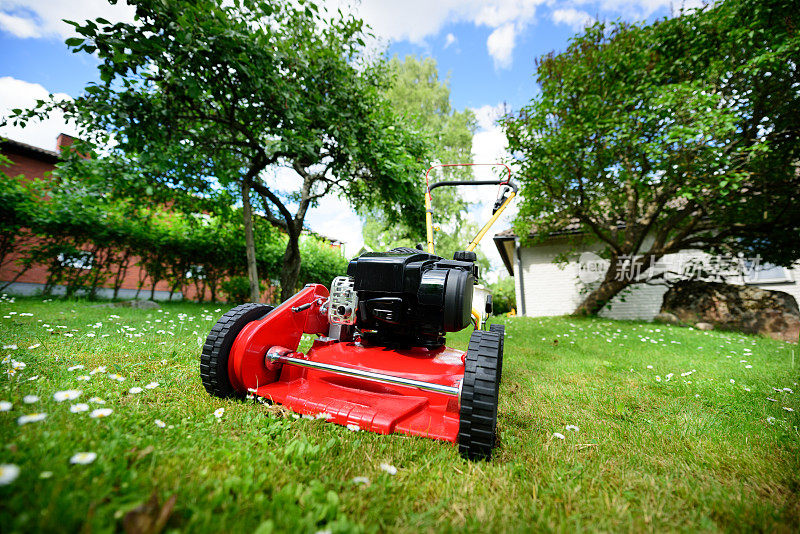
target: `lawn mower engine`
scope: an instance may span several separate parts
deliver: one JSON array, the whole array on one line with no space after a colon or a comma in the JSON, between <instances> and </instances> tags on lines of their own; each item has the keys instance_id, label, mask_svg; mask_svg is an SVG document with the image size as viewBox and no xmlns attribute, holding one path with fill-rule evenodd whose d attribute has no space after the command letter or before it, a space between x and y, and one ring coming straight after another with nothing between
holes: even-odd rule
<instances>
[{"instance_id":1,"label":"lawn mower engine","mask_svg":"<svg viewBox=\"0 0 800 534\"><path fill-rule=\"evenodd\" d=\"M276 308L262 304L243 304L226 313L214 326L205 343L201 358L201 379L208 392L221 397L257 395L302 414L319 417L355 429L387 434L395 432L456 442L462 455L470 459L489 458L495 443L498 395L502 366L503 326L493 324L490 330L474 329L466 352L445 346L445 333L460 331L471 324L480 325L479 314L472 309L473 286L479 275L474 252L458 252L452 261L414 249L395 249L385 253L366 253L348 263L348 276L335 278L330 291L323 285L311 284ZM297 352L303 334L317 335L307 353Z\"/></svg>"}]
</instances>

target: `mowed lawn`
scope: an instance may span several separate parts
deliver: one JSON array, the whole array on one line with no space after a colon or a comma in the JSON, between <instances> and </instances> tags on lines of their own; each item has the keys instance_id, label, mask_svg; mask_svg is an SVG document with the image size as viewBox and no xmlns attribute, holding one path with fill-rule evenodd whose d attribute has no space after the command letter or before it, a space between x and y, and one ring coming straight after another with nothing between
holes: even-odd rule
<instances>
[{"instance_id":1,"label":"mowed lawn","mask_svg":"<svg viewBox=\"0 0 800 534\"><path fill-rule=\"evenodd\" d=\"M800 360L798 346L756 337L640 323L567 318L501 319L507 329L499 419L501 444L492 463L471 463L461 459L452 444L417 438L356 432L319 420L297 419L281 408L209 397L200 383L198 357L203 338L227 305L165 304L159 311L93 307L91 302L4 298L0 303L0 355L3 359L0 398L13 406L0 414L0 464L19 466L19 476L0 488L0 528L1 532L120 531L148 513L142 505L155 494L154 517L168 500L165 531L217 532L552 531L798 531L800 524L800 438L798 431ZM70 464L70 460L78 452L97 453L92 463ZM469 330L448 337L451 345L465 348ZM55 392L80 389L78 398L56 402ZM46 418L20 425L20 416L46 412ZM90 417L95 409L112 409L105 417ZM84 403L89 410L73 413L71 407ZM2 468L7 481L13 468ZM391 475L381 464L397 468ZM39 397L28 405L23 397Z\"/></svg>"}]
</instances>

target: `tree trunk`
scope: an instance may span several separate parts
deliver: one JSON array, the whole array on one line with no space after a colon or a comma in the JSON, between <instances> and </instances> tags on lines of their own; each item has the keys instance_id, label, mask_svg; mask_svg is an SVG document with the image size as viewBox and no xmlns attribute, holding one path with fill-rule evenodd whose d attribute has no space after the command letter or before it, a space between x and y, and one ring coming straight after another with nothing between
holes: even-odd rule
<instances>
[{"instance_id":1,"label":"tree trunk","mask_svg":"<svg viewBox=\"0 0 800 534\"><path fill-rule=\"evenodd\" d=\"M294 293L296 288L299 276L301 261L299 245L299 232L290 232L286 250L284 256L284 260L281 272L281 300L284 301L291 297Z\"/></svg>"},{"instance_id":2,"label":"tree trunk","mask_svg":"<svg viewBox=\"0 0 800 534\"><path fill-rule=\"evenodd\" d=\"M596 316L605 305L625 288L636 282L632 277L626 276L625 265L618 265L619 261L618 256L612 256L608 270L599 286L589 293L573 314L577 316Z\"/></svg>"},{"instance_id":3,"label":"tree trunk","mask_svg":"<svg viewBox=\"0 0 800 534\"><path fill-rule=\"evenodd\" d=\"M259 280L256 261L253 224L252 211L249 192L251 187L246 179L242 184L243 213L245 233L247 264L247 268L250 290L250 300L253 302L260 302Z\"/></svg>"}]
</instances>

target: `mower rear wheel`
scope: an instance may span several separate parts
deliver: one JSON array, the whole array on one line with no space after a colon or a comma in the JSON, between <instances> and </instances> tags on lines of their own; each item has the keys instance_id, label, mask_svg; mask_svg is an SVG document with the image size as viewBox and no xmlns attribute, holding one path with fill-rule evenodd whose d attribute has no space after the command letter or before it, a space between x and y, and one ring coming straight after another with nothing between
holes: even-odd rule
<instances>
[{"instance_id":1,"label":"mower rear wheel","mask_svg":"<svg viewBox=\"0 0 800 534\"><path fill-rule=\"evenodd\" d=\"M465 371L461 394L460 419L458 445L460 454L470 460L490 459L496 440L496 432L501 360L501 339L497 332L475 330L471 336L465 360Z\"/></svg>"},{"instance_id":2,"label":"mower rear wheel","mask_svg":"<svg viewBox=\"0 0 800 534\"><path fill-rule=\"evenodd\" d=\"M200 374L203 385L209 394L222 398L235 397L243 398L246 393L236 391L231 384L228 369L228 360L233 343L240 332L248 323L263 317L272 311L273 307L268 305L256 303L247 303L235 307L222 316L212 328L203 347L200 360Z\"/></svg>"}]
</instances>

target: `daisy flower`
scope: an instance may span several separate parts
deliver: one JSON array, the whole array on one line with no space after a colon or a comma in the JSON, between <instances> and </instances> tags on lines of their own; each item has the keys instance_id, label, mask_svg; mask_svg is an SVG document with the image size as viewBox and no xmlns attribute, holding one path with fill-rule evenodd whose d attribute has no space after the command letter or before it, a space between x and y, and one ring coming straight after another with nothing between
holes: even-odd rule
<instances>
[{"instance_id":1,"label":"daisy flower","mask_svg":"<svg viewBox=\"0 0 800 534\"><path fill-rule=\"evenodd\" d=\"M88 381L90 380L90 376L88 375L80 375L82 376L78 376L77 379L79 381Z\"/></svg>"},{"instance_id":2,"label":"daisy flower","mask_svg":"<svg viewBox=\"0 0 800 534\"><path fill-rule=\"evenodd\" d=\"M105 373L106 371L106 367L104 366L99 366L92 370L89 374L92 375L99 373Z\"/></svg>"},{"instance_id":3,"label":"daisy flower","mask_svg":"<svg viewBox=\"0 0 800 534\"><path fill-rule=\"evenodd\" d=\"M357 432L361 430L360 426L356 424L349 424L345 427L349 430L355 432Z\"/></svg>"},{"instance_id":4,"label":"daisy flower","mask_svg":"<svg viewBox=\"0 0 800 534\"><path fill-rule=\"evenodd\" d=\"M29 381L34 381L39 379L39 375L34 375L36 376L29 377L28 380Z\"/></svg>"},{"instance_id":5,"label":"daisy flower","mask_svg":"<svg viewBox=\"0 0 800 534\"><path fill-rule=\"evenodd\" d=\"M21 370L25 369L26 365L25 363L20 361L12 360L12 368L15 370Z\"/></svg>"},{"instance_id":6,"label":"daisy flower","mask_svg":"<svg viewBox=\"0 0 800 534\"><path fill-rule=\"evenodd\" d=\"M381 463L379 468L391 475L396 475L397 473L397 469L395 466L385 463Z\"/></svg>"},{"instance_id":7,"label":"daisy flower","mask_svg":"<svg viewBox=\"0 0 800 534\"><path fill-rule=\"evenodd\" d=\"M67 400L72 400L76 399L81 395L82 391L80 390L66 390L62 391L58 391L54 393L53 397L55 401L60 402Z\"/></svg>"},{"instance_id":8,"label":"daisy flower","mask_svg":"<svg viewBox=\"0 0 800 534\"><path fill-rule=\"evenodd\" d=\"M131 394L137 394L142 392L144 390L140 387L133 387L128 390L128 392Z\"/></svg>"},{"instance_id":9,"label":"daisy flower","mask_svg":"<svg viewBox=\"0 0 800 534\"><path fill-rule=\"evenodd\" d=\"M794 409L790 407L783 407L784 410L790 412L794 412Z\"/></svg>"},{"instance_id":10,"label":"daisy flower","mask_svg":"<svg viewBox=\"0 0 800 534\"><path fill-rule=\"evenodd\" d=\"M352 480L353 483L360 484L364 484L368 485L370 482L369 478L362 476L357 476L359 477L354 477Z\"/></svg>"},{"instance_id":11,"label":"daisy flower","mask_svg":"<svg viewBox=\"0 0 800 534\"><path fill-rule=\"evenodd\" d=\"M13 408L13 404L11 402L7 401L0 401L0 412L4 412L9 411Z\"/></svg>"},{"instance_id":12,"label":"daisy flower","mask_svg":"<svg viewBox=\"0 0 800 534\"><path fill-rule=\"evenodd\" d=\"M95 452L78 452L72 456L69 460L71 464L77 464L84 465L92 463L96 459L97 455Z\"/></svg>"},{"instance_id":13,"label":"daisy flower","mask_svg":"<svg viewBox=\"0 0 800 534\"><path fill-rule=\"evenodd\" d=\"M70 412L74 413L78 413L85 412L89 410L89 408L88 404L82 403L78 403L73 405L70 407Z\"/></svg>"},{"instance_id":14,"label":"daisy flower","mask_svg":"<svg viewBox=\"0 0 800 534\"><path fill-rule=\"evenodd\" d=\"M159 386L159 383L157 382L150 382L144 387L147 389L153 389Z\"/></svg>"},{"instance_id":15,"label":"daisy flower","mask_svg":"<svg viewBox=\"0 0 800 534\"><path fill-rule=\"evenodd\" d=\"M552 436L555 438L563 440L565 439L565 436L563 434L556 432L554 432Z\"/></svg>"},{"instance_id":16,"label":"daisy flower","mask_svg":"<svg viewBox=\"0 0 800 534\"><path fill-rule=\"evenodd\" d=\"M157 427L158 426L160 428L164 428L166 427L166 423L159 419L157 419L154 421Z\"/></svg>"},{"instance_id":17,"label":"daisy flower","mask_svg":"<svg viewBox=\"0 0 800 534\"><path fill-rule=\"evenodd\" d=\"M12 464L0 464L0 486L8 485L12 483L18 477L20 472L20 468L16 465Z\"/></svg>"},{"instance_id":18,"label":"daisy flower","mask_svg":"<svg viewBox=\"0 0 800 534\"><path fill-rule=\"evenodd\" d=\"M218 419L219 419L223 416L225 409L223 408L219 408L213 412L213 415Z\"/></svg>"},{"instance_id":19,"label":"daisy flower","mask_svg":"<svg viewBox=\"0 0 800 534\"><path fill-rule=\"evenodd\" d=\"M23 402L26 404L31 404L35 403L39 401L39 397L35 395L27 395L23 397Z\"/></svg>"},{"instance_id":20,"label":"daisy flower","mask_svg":"<svg viewBox=\"0 0 800 534\"><path fill-rule=\"evenodd\" d=\"M39 343L35 344L34 344L28 347L28 350L32 350L37 348L41 346L41 344L37 344Z\"/></svg>"},{"instance_id":21,"label":"daisy flower","mask_svg":"<svg viewBox=\"0 0 800 534\"><path fill-rule=\"evenodd\" d=\"M42 479L48 479L52 477L53 475L52 471L44 471L40 473L39 478Z\"/></svg>"},{"instance_id":22,"label":"daisy flower","mask_svg":"<svg viewBox=\"0 0 800 534\"><path fill-rule=\"evenodd\" d=\"M579 427L575 425L566 425L566 430L571 431L575 431L575 432L579 431Z\"/></svg>"},{"instance_id":23,"label":"daisy flower","mask_svg":"<svg viewBox=\"0 0 800 534\"><path fill-rule=\"evenodd\" d=\"M85 366L81 364L77 364L79 365L72 366L67 369L67 370L71 372L72 371L84 369Z\"/></svg>"},{"instance_id":24,"label":"daisy flower","mask_svg":"<svg viewBox=\"0 0 800 534\"><path fill-rule=\"evenodd\" d=\"M108 377L109 379L114 380L121 382L125 380L125 377L115 373L111 374L109 374Z\"/></svg>"},{"instance_id":25,"label":"daisy flower","mask_svg":"<svg viewBox=\"0 0 800 534\"><path fill-rule=\"evenodd\" d=\"M769 424L773 424L774 425L776 418L772 416L768 416L766 420Z\"/></svg>"},{"instance_id":26,"label":"daisy flower","mask_svg":"<svg viewBox=\"0 0 800 534\"><path fill-rule=\"evenodd\" d=\"M29 423L41 421L47 417L47 413L35 413L33 414L20 416L17 420L18 424L21 426Z\"/></svg>"},{"instance_id":27,"label":"daisy flower","mask_svg":"<svg viewBox=\"0 0 800 534\"><path fill-rule=\"evenodd\" d=\"M94 410L90 413L90 417L93 418L101 418L106 417L111 414L113 410L109 408L100 408Z\"/></svg>"},{"instance_id":28,"label":"daisy flower","mask_svg":"<svg viewBox=\"0 0 800 534\"><path fill-rule=\"evenodd\" d=\"M101 404L105 404L106 401L98 397L92 397L87 401L91 403Z\"/></svg>"}]
</instances>

